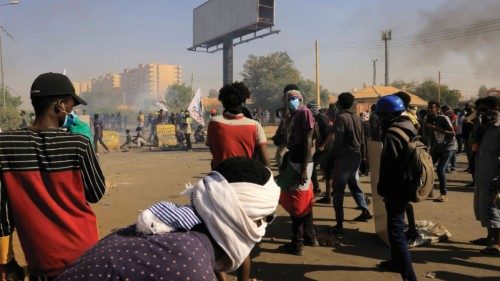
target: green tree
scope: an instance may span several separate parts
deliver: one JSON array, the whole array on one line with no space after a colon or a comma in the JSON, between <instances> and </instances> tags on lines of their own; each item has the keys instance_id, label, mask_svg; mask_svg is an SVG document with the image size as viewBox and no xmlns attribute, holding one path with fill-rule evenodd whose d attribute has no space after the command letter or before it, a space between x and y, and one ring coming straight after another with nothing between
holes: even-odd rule
<instances>
[{"instance_id":1,"label":"green tree","mask_svg":"<svg viewBox=\"0 0 500 281\"><path fill-rule=\"evenodd\" d=\"M251 92L253 97L255 106L272 110L282 106L282 92L285 85L292 83L297 84L301 79L301 75L295 66L293 61L286 52L275 52L265 56L258 56L250 55L243 67L241 74L243 81L247 86Z\"/></svg>"},{"instance_id":2,"label":"green tree","mask_svg":"<svg viewBox=\"0 0 500 281\"><path fill-rule=\"evenodd\" d=\"M409 93L415 93L417 88L418 84L415 80L408 82L401 79L395 79L391 84L391 86L395 87Z\"/></svg>"},{"instance_id":3,"label":"green tree","mask_svg":"<svg viewBox=\"0 0 500 281\"><path fill-rule=\"evenodd\" d=\"M16 108L20 106L22 104L21 97L19 96L13 96L10 91L6 88L4 89L5 93L5 101L7 106ZM0 104L2 108L4 107L3 102L3 95L1 89L0 90Z\"/></svg>"},{"instance_id":4,"label":"green tree","mask_svg":"<svg viewBox=\"0 0 500 281\"><path fill-rule=\"evenodd\" d=\"M2 131L5 131L19 128L20 123L21 125L21 119L20 112L19 108L7 106L9 107L4 107L0 108L0 127Z\"/></svg>"},{"instance_id":5,"label":"green tree","mask_svg":"<svg viewBox=\"0 0 500 281\"><path fill-rule=\"evenodd\" d=\"M316 102L317 102L316 90L316 83L313 81L309 79L300 79L298 83L298 86L304 98L304 103L311 102L311 101ZM327 107L328 105L328 99L330 94L328 90L320 86L320 96L321 106L323 107Z\"/></svg>"},{"instance_id":6,"label":"green tree","mask_svg":"<svg viewBox=\"0 0 500 281\"><path fill-rule=\"evenodd\" d=\"M451 107L456 107L460 99L461 95L460 91L455 89L450 90L447 84L441 84L440 90L440 99L439 96L439 84L433 79L427 79L415 88L415 94L425 100L440 100L440 102L443 106L445 104Z\"/></svg>"},{"instance_id":7,"label":"green tree","mask_svg":"<svg viewBox=\"0 0 500 281\"><path fill-rule=\"evenodd\" d=\"M179 84L170 86L167 90L165 97L165 101L168 108L171 112L182 111L186 110L190 103L192 98L192 91L191 87L190 87L183 83L184 84Z\"/></svg>"},{"instance_id":8,"label":"green tree","mask_svg":"<svg viewBox=\"0 0 500 281\"><path fill-rule=\"evenodd\" d=\"M478 91L478 96L479 98L483 98L487 96L487 90L488 90L486 86L485 85L481 85Z\"/></svg>"},{"instance_id":9,"label":"green tree","mask_svg":"<svg viewBox=\"0 0 500 281\"><path fill-rule=\"evenodd\" d=\"M218 93L218 91L214 89L210 89L208 95L209 98L218 98L219 91Z\"/></svg>"}]
</instances>

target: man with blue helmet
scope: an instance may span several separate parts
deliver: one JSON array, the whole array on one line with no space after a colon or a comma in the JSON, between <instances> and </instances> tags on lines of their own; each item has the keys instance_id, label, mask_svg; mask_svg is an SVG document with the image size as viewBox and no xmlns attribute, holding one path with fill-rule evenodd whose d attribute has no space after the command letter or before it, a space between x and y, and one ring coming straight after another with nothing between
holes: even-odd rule
<instances>
[{"instance_id":1,"label":"man with blue helmet","mask_svg":"<svg viewBox=\"0 0 500 281\"><path fill-rule=\"evenodd\" d=\"M410 191L403 176L409 164L405 158L408 142L398 134L388 129L394 127L401 130L411 139L417 135L417 131L412 123L408 118L403 118L402 113L406 110L403 101L398 97L394 95L381 97L377 103L375 111L379 118L382 130L382 140L384 144L381 157L379 181L377 187L377 191L384 199L387 215L387 224L389 239L391 247L391 260L381 262L378 266L383 269L392 271L399 272L404 280L412 281L417 280L411 261L405 238L404 227L404 216L406 207L410 199Z\"/></svg>"}]
</instances>

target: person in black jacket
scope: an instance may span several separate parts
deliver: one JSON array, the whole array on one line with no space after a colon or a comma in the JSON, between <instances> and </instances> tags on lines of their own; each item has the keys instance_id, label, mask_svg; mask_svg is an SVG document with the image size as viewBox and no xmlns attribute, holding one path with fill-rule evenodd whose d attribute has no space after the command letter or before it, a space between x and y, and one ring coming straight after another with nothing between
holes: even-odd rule
<instances>
[{"instance_id":1,"label":"person in black jacket","mask_svg":"<svg viewBox=\"0 0 500 281\"><path fill-rule=\"evenodd\" d=\"M417 136L417 131L411 121L401 116L405 109L403 102L399 97L392 95L381 98L377 103L376 110L381 122L382 134L382 138L384 145L381 157L379 181L377 187L377 191L384 199L387 215L387 226L391 250L391 260L381 262L378 266L383 269L392 271L399 272L404 280L412 281L417 280L415 273L412 266L411 260L407 246L404 231L404 216L406 207L409 203L410 193L408 186L403 177L404 172L407 168L409 164L404 158L407 147L407 142L396 134L389 131L389 128L394 127L399 128L411 138Z\"/></svg>"}]
</instances>

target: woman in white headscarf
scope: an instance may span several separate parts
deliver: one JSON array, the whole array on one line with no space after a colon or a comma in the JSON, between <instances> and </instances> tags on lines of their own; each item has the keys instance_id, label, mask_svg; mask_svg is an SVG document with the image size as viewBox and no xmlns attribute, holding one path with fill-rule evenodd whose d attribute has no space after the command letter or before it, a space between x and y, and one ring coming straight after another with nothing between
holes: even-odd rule
<instances>
[{"instance_id":1,"label":"woman in white headscarf","mask_svg":"<svg viewBox=\"0 0 500 281\"><path fill-rule=\"evenodd\" d=\"M182 206L167 202L160 202L142 212L136 225L116 231L104 238L94 247L65 270L56 280L216 280L214 272L231 272L238 268L249 254L254 245L261 240L277 206L280 192L269 169L253 159L235 157L224 161L213 171L193 186L189 186L183 194L190 196L190 204ZM239 280L247 280L249 276L244 276Z\"/></svg>"}]
</instances>

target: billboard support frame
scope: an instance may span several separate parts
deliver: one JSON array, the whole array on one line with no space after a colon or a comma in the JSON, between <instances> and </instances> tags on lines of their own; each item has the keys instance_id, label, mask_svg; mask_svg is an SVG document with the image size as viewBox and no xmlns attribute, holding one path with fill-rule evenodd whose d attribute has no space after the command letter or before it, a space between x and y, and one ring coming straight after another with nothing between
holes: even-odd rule
<instances>
[{"instance_id":1,"label":"billboard support frame","mask_svg":"<svg viewBox=\"0 0 500 281\"><path fill-rule=\"evenodd\" d=\"M236 42L233 42L233 47L241 44L250 42L257 39L261 39L270 35L277 34L281 32L281 30L276 30L275 28L274 30L272 26L270 27L262 30L266 30L266 32L260 35L257 31L252 33L253 36L249 38L243 39L246 36L231 36L231 34L227 35L233 40L239 38L240 40ZM210 47L206 44L200 44L189 48L186 50L197 52L214 53L223 50L223 47L220 45L223 45L223 42L220 43ZM215 47L215 50L210 48Z\"/></svg>"}]
</instances>

